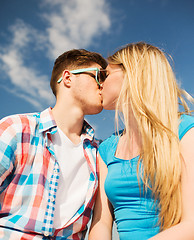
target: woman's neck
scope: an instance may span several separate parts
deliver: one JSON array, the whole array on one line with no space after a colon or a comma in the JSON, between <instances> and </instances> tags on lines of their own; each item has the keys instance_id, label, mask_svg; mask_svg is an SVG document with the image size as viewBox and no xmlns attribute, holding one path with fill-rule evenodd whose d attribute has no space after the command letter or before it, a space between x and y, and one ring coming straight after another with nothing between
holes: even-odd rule
<instances>
[{"instance_id":1,"label":"woman's neck","mask_svg":"<svg viewBox=\"0 0 194 240\"><path fill-rule=\"evenodd\" d=\"M130 114L130 118L128 123L128 127L120 138L118 144L115 156L123 159L128 160L133 158L139 155L141 151L142 147L142 141L141 136L136 119L135 118L132 114L132 117Z\"/></svg>"}]
</instances>

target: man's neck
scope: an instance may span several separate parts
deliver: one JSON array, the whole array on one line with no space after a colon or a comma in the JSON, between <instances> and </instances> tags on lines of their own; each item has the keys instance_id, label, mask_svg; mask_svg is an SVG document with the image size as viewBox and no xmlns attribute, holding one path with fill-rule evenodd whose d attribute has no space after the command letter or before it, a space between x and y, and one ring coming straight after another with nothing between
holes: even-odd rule
<instances>
[{"instance_id":1,"label":"man's neck","mask_svg":"<svg viewBox=\"0 0 194 240\"><path fill-rule=\"evenodd\" d=\"M63 132L72 142L76 144L80 142L80 138L82 130L84 120L84 116L82 111L74 106L67 106L65 107L58 104L56 104L54 108L52 110L53 115L57 125Z\"/></svg>"}]
</instances>

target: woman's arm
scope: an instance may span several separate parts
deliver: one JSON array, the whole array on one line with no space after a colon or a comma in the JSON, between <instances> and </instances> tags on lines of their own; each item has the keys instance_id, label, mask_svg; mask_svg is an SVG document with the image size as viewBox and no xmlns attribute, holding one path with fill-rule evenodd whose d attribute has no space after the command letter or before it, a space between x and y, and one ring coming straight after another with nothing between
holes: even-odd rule
<instances>
[{"instance_id":1,"label":"woman's arm","mask_svg":"<svg viewBox=\"0 0 194 240\"><path fill-rule=\"evenodd\" d=\"M169 239L184 240L194 240L194 128L191 128L184 136L181 141L180 143L182 159L183 160L182 167L182 202L183 210L182 219L180 223L162 232L151 238L149 239L152 240L165 240Z\"/></svg>"},{"instance_id":2,"label":"woman's arm","mask_svg":"<svg viewBox=\"0 0 194 240\"><path fill-rule=\"evenodd\" d=\"M112 231L113 219L112 214L113 216L113 211L112 206L109 201L104 190L104 184L105 180L108 170L106 165L101 158L99 154L98 156L99 164L99 187L96 201L94 209L94 213L90 230L89 236L89 240L111 240L112 238Z\"/></svg>"}]
</instances>

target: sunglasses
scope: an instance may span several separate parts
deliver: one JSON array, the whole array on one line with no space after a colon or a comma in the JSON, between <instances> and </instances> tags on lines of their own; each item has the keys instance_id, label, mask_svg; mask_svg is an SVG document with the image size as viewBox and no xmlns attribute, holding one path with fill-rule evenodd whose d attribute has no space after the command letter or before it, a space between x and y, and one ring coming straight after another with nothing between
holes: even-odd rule
<instances>
[{"instance_id":1,"label":"sunglasses","mask_svg":"<svg viewBox=\"0 0 194 240\"><path fill-rule=\"evenodd\" d=\"M87 74L94 78L99 86L100 87L101 85L105 80L107 76L107 71L105 69L91 68L86 68L82 69L78 69L69 71L73 74ZM60 83L62 81L62 77L58 79L57 82L58 83ZM94 74L87 71L96 71L96 74Z\"/></svg>"}]
</instances>

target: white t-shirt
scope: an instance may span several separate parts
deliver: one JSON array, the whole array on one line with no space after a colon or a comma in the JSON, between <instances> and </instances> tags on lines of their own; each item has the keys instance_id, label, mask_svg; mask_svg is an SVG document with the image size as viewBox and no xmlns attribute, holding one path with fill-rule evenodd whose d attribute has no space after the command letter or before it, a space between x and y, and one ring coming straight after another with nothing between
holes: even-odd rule
<instances>
[{"instance_id":1,"label":"white t-shirt","mask_svg":"<svg viewBox=\"0 0 194 240\"><path fill-rule=\"evenodd\" d=\"M88 188L90 174L88 165L86 160L84 156L83 147L83 139L81 139L81 142L77 145L71 142L71 141L58 127L58 131L53 135L53 141L55 152L59 165L60 169L59 178L58 188L56 196L55 212L54 217L54 228L57 229L62 227L70 220L83 204L84 204Z\"/></svg>"}]
</instances>

